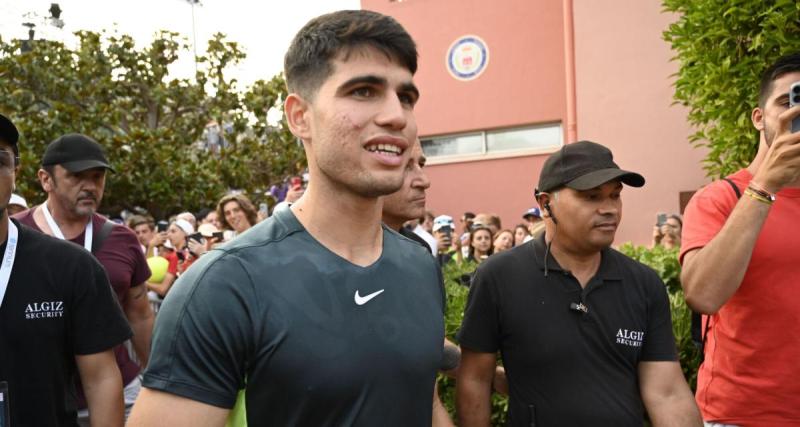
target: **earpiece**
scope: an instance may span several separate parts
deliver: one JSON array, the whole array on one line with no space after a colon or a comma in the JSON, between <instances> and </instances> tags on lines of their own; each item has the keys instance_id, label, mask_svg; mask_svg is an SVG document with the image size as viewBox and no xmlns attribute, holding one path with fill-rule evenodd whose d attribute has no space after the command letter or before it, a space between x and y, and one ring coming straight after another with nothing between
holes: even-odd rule
<instances>
[{"instance_id":1,"label":"earpiece","mask_svg":"<svg viewBox=\"0 0 800 427\"><path fill-rule=\"evenodd\" d=\"M549 203L545 203L543 207L547 212L555 225L557 222L555 215L553 214Z\"/></svg>"}]
</instances>

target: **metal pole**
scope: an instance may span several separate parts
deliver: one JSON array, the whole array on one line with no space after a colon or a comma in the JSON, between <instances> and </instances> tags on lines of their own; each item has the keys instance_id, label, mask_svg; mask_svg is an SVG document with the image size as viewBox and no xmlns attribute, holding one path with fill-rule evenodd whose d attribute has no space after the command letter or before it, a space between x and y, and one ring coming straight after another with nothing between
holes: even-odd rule
<instances>
[{"instance_id":1,"label":"metal pole","mask_svg":"<svg viewBox=\"0 0 800 427\"><path fill-rule=\"evenodd\" d=\"M193 43L194 59L195 71L197 75L198 70L197 57L198 59L197 50L196 34L195 19L194 6L197 0L188 0L191 6L192 20Z\"/></svg>"}]
</instances>

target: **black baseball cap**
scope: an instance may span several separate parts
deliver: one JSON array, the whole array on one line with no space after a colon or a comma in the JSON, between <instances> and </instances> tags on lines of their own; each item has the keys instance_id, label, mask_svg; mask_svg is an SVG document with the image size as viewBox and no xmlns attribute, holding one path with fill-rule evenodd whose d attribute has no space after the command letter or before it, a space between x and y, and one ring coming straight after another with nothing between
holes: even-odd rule
<instances>
[{"instance_id":1,"label":"black baseball cap","mask_svg":"<svg viewBox=\"0 0 800 427\"><path fill-rule=\"evenodd\" d=\"M622 170L613 160L612 152L605 146L589 141L581 141L563 146L561 150L551 155L546 161L541 172L537 192L548 192L564 186L580 191L595 188L607 182L618 179L625 184L634 187L642 187L645 183L644 177L638 173Z\"/></svg>"},{"instance_id":2,"label":"black baseball cap","mask_svg":"<svg viewBox=\"0 0 800 427\"><path fill-rule=\"evenodd\" d=\"M60 165L69 171L75 173L94 168L105 168L114 172L114 170L110 165L100 144L90 137L80 134L68 134L60 137L50 143L47 148L42 159L42 166Z\"/></svg>"},{"instance_id":3,"label":"black baseball cap","mask_svg":"<svg viewBox=\"0 0 800 427\"><path fill-rule=\"evenodd\" d=\"M0 114L0 140L1 140L11 145L16 155L18 152L17 143L19 139L19 133L17 129L10 119L4 115Z\"/></svg>"}]
</instances>

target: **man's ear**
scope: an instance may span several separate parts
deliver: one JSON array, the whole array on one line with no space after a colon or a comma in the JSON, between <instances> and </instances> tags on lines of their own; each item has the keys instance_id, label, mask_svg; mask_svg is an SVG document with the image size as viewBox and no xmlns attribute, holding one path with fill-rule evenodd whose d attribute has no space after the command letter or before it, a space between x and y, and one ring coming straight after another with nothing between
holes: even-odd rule
<instances>
[{"instance_id":1,"label":"man's ear","mask_svg":"<svg viewBox=\"0 0 800 427\"><path fill-rule=\"evenodd\" d=\"M53 177L48 174L46 170L40 168L37 172L37 175L43 190L48 193L52 191L55 186Z\"/></svg>"},{"instance_id":2,"label":"man's ear","mask_svg":"<svg viewBox=\"0 0 800 427\"><path fill-rule=\"evenodd\" d=\"M305 141L310 140L311 135L310 110L310 103L297 94L293 93L288 95L284 103L284 110L290 131L297 137Z\"/></svg>"},{"instance_id":3,"label":"man's ear","mask_svg":"<svg viewBox=\"0 0 800 427\"><path fill-rule=\"evenodd\" d=\"M547 218L551 217L549 209L544 206L549 206L551 202L551 194L542 192L537 195L536 199L538 204L540 208L540 214L542 218Z\"/></svg>"},{"instance_id":4,"label":"man's ear","mask_svg":"<svg viewBox=\"0 0 800 427\"><path fill-rule=\"evenodd\" d=\"M764 131L764 123L763 110L759 107L757 107L752 110L751 115L751 120L755 128L760 131Z\"/></svg>"}]
</instances>

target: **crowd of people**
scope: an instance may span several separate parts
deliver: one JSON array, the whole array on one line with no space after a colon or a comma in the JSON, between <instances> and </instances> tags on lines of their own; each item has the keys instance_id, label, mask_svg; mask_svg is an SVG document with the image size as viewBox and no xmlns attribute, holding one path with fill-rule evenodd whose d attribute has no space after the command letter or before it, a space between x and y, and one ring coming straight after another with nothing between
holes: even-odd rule
<instances>
[{"instance_id":1,"label":"crowd of people","mask_svg":"<svg viewBox=\"0 0 800 427\"><path fill-rule=\"evenodd\" d=\"M41 155L38 177L46 201L35 207L12 195L19 165L19 132L10 119L0 114L0 302L0 426L129 426L317 425L453 426L434 383L438 371L455 377L459 425L489 426L492 389L509 395L508 421L511 426L572 425L635 426L647 417L653 426L787 426L799 424L798 335L790 326L800 320L794 306L798 243L795 221L800 210L800 132L791 132L800 107L789 108L790 86L800 79L800 53L783 57L765 71L752 121L760 136L758 153L750 166L699 191L687 207L686 216L659 214L652 244L679 249L687 305L702 314L704 359L694 396L679 365L665 286L655 271L610 248L622 216L622 191L646 185L644 176L617 166L608 147L587 140L566 144L544 161L535 193L536 203L513 228L504 228L496 214L465 212L457 228L453 217L425 211L426 191L431 185L415 121L417 53L413 39L395 19L370 11L339 11L310 20L293 39L283 63L289 93L283 104L290 131L303 142L308 164L308 183L296 182L270 215L241 194L229 194L199 213L183 212L165 220L132 214L121 227L98 213L111 164L99 142L84 134L67 134L54 139ZM475 264L457 346L444 337L445 292L441 267L457 261ZM148 295L164 301L155 316Z\"/></svg>"}]
</instances>

